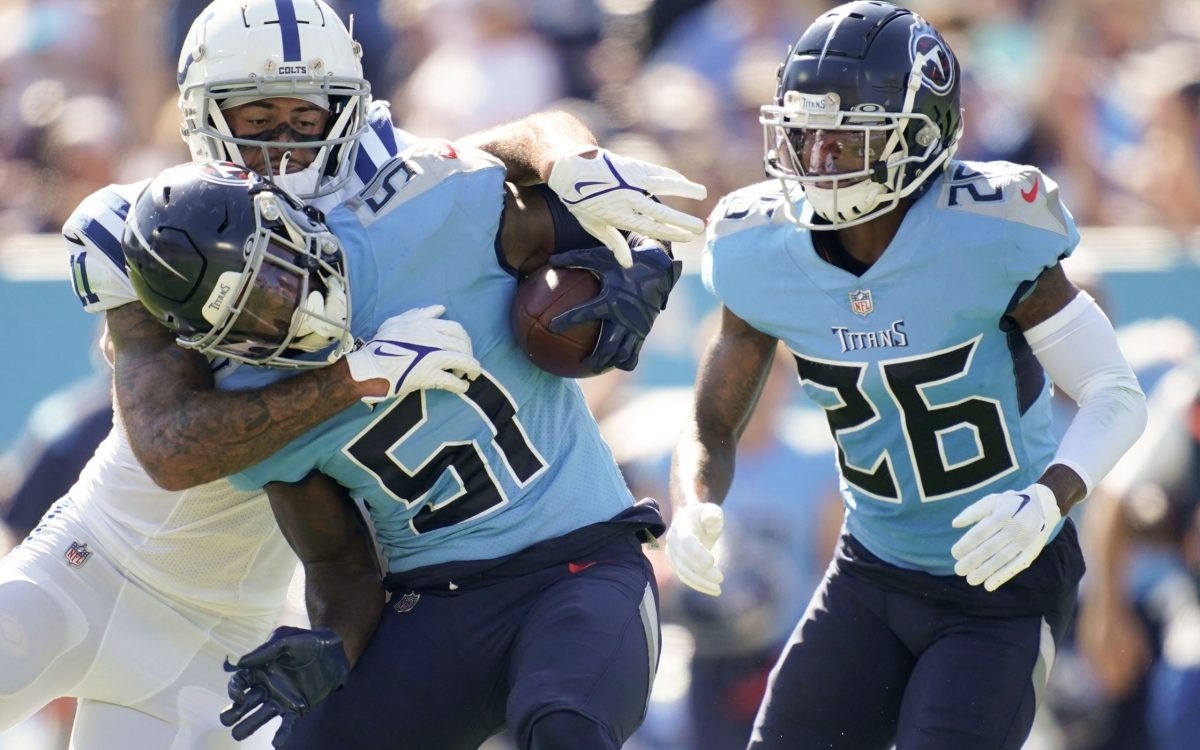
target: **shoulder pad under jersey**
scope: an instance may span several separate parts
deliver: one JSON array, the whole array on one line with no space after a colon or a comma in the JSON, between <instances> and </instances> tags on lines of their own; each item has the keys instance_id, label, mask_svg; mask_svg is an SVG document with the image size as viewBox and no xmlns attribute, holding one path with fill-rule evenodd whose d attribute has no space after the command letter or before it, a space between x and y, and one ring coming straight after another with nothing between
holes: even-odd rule
<instances>
[{"instance_id":1,"label":"shoulder pad under jersey","mask_svg":"<svg viewBox=\"0 0 1200 750\"><path fill-rule=\"evenodd\" d=\"M93 193L83 200L63 225L62 233L70 259L71 280L76 295L86 311L95 313L114 308L137 299L129 280L121 243L125 220L131 203L150 181L143 180L136 183L108 186Z\"/></svg>"},{"instance_id":2,"label":"shoulder pad under jersey","mask_svg":"<svg viewBox=\"0 0 1200 750\"><path fill-rule=\"evenodd\" d=\"M711 213L707 223L708 241L766 224L787 222L785 200L779 181L772 179L741 188L728 194L720 200Z\"/></svg>"},{"instance_id":3,"label":"shoulder pad under jersey","mask_svg":"<svg viewBox=\"0 0 1200 750\"><path fill-rule=\"evenodd\" d=\"M364 225L369 225L395 207L420 195L450 178L489 169L506 169L501 161L488 153L473 149L461 148L443 139L418 139L399 155L383 165L374 179L360 191L358 195L346 202L346 207L357 214ZM403 196L395 196L402 187L404 192Z\"/></svg>"},{"instance_id":4,"label":"shoulder pad under jersey","mask_svg":"<svg viewBox=\"0 0 1200 750\"><path fill-rule=\"evenodd\" d=\"M417 140L413 135L395 126L393 122L389 102L381 100L373 100L367 115L368 128L361 138L355 158L354 170L359 182L356 189L370 182L383 164L401 152Z\"/></svg>"},{"instance_id":5,"label":"shoulder pad under jersey","mask_svg":"<svg viewBox=\"0 0 1200 750\"><path fill-rule=\"evenodd\" d=\"M939 208L966 212L1017 223L1066 236L1072 234L1073 222L1060 200L1057 184L1036 167L1003 161L980 162L956 161L950 163L944 176L938 201Z\"/></svg>"}]
</instances>

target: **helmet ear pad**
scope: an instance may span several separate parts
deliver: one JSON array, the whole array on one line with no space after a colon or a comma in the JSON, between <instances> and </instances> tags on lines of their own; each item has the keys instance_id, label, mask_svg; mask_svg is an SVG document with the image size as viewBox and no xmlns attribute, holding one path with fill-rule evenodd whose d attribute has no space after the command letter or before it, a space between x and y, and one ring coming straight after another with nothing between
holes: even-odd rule
<instances>
[{"instance_id":1,"label":"helmet ear pad","mask_svg":"<svg viewBox=\"0 0 1200 750\"><path fill-rule=\"evenodd\" d=\"M171 257L171 265L180 274L140 274L144 285L149 293L171 302L186 303L195 295L204 278L205 260L203 255L193 242L187 229L173 226L157 226L146 240L162 254ZM144 271L144 266L139 262L137 271ZM181 333L191 333L180 328Z\"/></svg>"},{"instance_id":2,"label":"helmet ear pad","mask_svg":"<svg viewBox=\"0 0 1200 750\"><path fill-rule=\"evenodd\" d=\"M151 181L130 207L122 242L130 279L145 308L182 336L208 327L200 310L217 274L244 270L243 246L256 227L253 206L247 196L250 189L263 183L260 177L237 165L214 162L206 162L169 168Z\"/></svg>"}]
</instances>

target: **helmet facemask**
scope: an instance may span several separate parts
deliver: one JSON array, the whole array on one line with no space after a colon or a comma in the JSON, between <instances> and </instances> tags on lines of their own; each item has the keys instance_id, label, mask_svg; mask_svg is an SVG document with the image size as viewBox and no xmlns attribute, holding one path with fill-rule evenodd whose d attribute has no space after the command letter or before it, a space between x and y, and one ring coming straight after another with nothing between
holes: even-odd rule
<instances>
[{"instance_id":1,"label":"helmet facemask","mask_svg":"<svg viewBox=\"0 0 1200 750\"><path fill-rule=\"evenodd\" d=\"M790 219L804 228L820 230L838 229L864 223L894 209L902 199L910 195L952 155L953 149L941 149L937 125L922 113L890 113L868 104L849 111L841 108L838 94L811 95L789 90L784 97L784 106L763 105L759 119L764 128L766 172L781 181ZM804 216L795 216L794 206L800 196L793 194L795 185L800 187L811 211ZM920 151L910 150L910 139L904 135L915 130L912 140ZM829 223L814 223L813 213Z\"/></svg>"},{"instance_id":2,"label":"helmet facemask","mask_svg":"<svg viewBox=\"0 0 1200 750\"><path fill-rule=\"evenodd\" d=\"M193 138L203 139L209 156L198 157L193 148L193 158L209 158L247 165L246 152L254 148L261 154L259 173L294 195L305 200L335 193L352 177L351 169L360 139L368 126L362 114L370 100L369 91L360 91L352 95L320 94L333 105L324 133L320 135L302 135L285 123L267 132L236 136L221 106L231 100L277 98L316 99L309 86L294 86L298 91L282 94L279 86L271 86L269 94L262 95L262 87L255 87L256 94L245 94L246 82L206 83L192 96L206 114L189 133L189 144ZM288 163L295 160L292 155L298 148L316 151L312 161L302 169L289 172ZM354 88L354 83L332 80L321 82L319 89L335 93L343 86ZM283 157L272 160L271 151L283 152ZM278 140L285 133L290 140Z\"/></svg>"},{"instance_id":3,"label":"helmet facemask","mask_svg":"<svg viewBox=\"0 0 1200 750\"><path fill-rule=\"evenodd\" d=\"M179 344L211 356L221 356L255 365L297 368L319 367L335 360L352 345L348 288L341 248L335 237L286 194L268 183L253 193L256 229L246 240L243 250L244 270L221 272L202 309L203 318L212 326L208 331L180 331ZM299 357L296 352L317 352L334 347L324 360Z\"/></svg>"}]
</instances>

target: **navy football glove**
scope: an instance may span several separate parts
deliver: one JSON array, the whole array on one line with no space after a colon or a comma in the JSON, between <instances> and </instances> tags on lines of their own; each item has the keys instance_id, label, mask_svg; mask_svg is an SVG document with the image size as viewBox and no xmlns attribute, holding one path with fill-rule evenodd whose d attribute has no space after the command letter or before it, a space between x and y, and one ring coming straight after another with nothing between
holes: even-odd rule
<instances>
[{"instance_id":1,"label":"navy football glove","mask_svg":"<svg viewBox=\"0 0 1200 750\"><path fill-rule=\"evenodd\" d=\"M673 259L660 242L638 238L632 255L633 265L625 269L605 246L573 250L553 255L549 263L555 267L583 268L596 273L601 280L601 291L595 298L555 317L550 323L550 331L558 333L574 325L594 320L601 320L600 337L595 349L582 363L597 374L614 367L631 372L636 366L642 345L660 311L665 309L668 295L680 276L682 268L681 262Z\"/></svg>"},{"instance_id":2,"label":"navy football glove","mask_svg":"<svg viewBox=\"0 0 1200 750\"><path fill-rule=\"evenodd\" d=\"M280 748L286 743L296 720L343 685L351 669L340 637L330 629L310 630L284 626L276 629L265 643L244 656L234 665L225 662L225 670L235 672L228 685L228 694L234 703L219 715L222 725L231 728L234 740L244 740L277 715L284 718L271 743Z\"/></svg>"}]
</instances>

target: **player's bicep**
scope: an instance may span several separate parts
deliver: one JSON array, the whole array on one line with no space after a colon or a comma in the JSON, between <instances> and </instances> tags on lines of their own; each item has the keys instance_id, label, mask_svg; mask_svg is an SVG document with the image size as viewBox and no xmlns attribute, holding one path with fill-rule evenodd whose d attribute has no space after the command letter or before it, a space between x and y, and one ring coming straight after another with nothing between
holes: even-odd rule
<instances>
[{"instance_id":1,"label":"player's bicep","mask_svg":"<svg viewBox=\"0 0 1200 750\"><path fill-rule=\"evenodd\" d=\"M544 194L534 187L520 187L506 182L504 214L500 234L500 245L508 265L524 276L546 265L553 251L555 242L555 231L553 222Z\"/></svg>"},{"instance_id":2,"label":"player's bicep","mask_svg":"<svg viewBox=\"0 0 1200 750\"><path fill-rule=\"evenodd\" d=\"M722 306L719 327L702 356L698 371L694 398L693 415L696 427L703 433L718 435L740 435L758 400L777 347L778 340L755 329L727 308Z\"/></svg>"},{"instance_id":3,"label":"player's bicep","mask_svg":"<svg viewBox=\"0 0 1200 750\"><path fill-rule=\"evenodd\" d=\"M191 390L212 387L212 376L207 360L201 355L177 346L173 335L139 304L130 303L106 311L107 335L113 361L115 395L136 450L144 428L153 433L153 427L145 422L161 415L163 411L180 408L183 394Z\"/></svg>"},{"instance_id":4,"label":"player's bicep","mask_svg":"<svg viewBox=\"0 0 1200 750\"><path fill-rule=\"evenodd\" d=\"M304 566L318 565L336 565L359 569L375 569L375 559L366 523L346 490L325 474L314 472L297 483L272 482L265 487L276 520L285 538Z\"/></svg>"},{"instance_id":5,"label":"player's bicep","mask_svg":"<svg viewBox=\"0 0 1200 750\"><path fill-rule=\"evenodd\" d=\"M1041 272L1032 288L1024 298L1019 300L1007 314L1016 323L1020 330L1025 331L1046 320L1061 310L1079 293L1079 289L1067 277L1061 265L1057 263Z\"/></svg>"}]
</instances>

